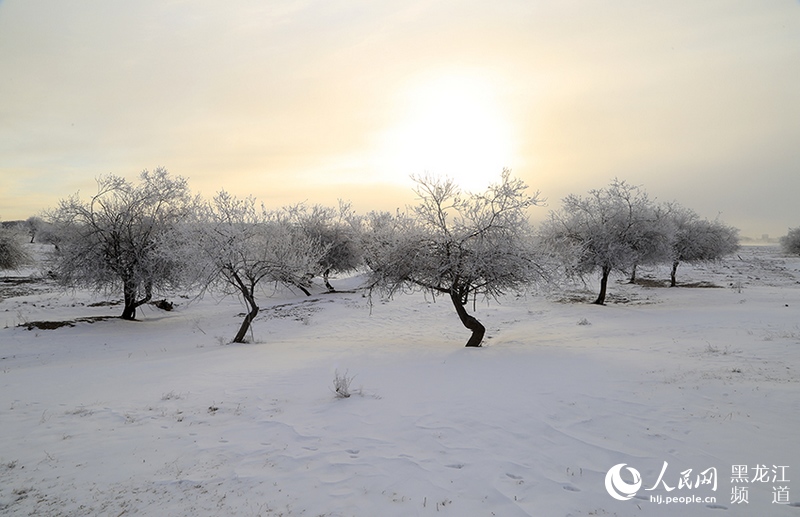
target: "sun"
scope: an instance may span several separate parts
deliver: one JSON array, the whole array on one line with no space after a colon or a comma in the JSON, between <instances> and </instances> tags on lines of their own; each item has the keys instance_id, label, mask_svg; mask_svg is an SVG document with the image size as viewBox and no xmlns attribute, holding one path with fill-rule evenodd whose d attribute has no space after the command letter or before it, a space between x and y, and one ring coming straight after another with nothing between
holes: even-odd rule
<instances>
[{"instance_id":1,"label":"sun","mask_svg":"<svg viewBox=\"0 0 800 517\"><path fill-rule=\"evenodd\" d=\"M514 145L509 120L501 103L495 83L478 75L461 73L428 77L412 82L402 93L400 103L401 109L396 121L382 136L379 168L387 181L405 183L411 175L427 173L451 178L466 191L481 191L499 178L503 168L513 166Z\"/></svg>"}]
</instances>

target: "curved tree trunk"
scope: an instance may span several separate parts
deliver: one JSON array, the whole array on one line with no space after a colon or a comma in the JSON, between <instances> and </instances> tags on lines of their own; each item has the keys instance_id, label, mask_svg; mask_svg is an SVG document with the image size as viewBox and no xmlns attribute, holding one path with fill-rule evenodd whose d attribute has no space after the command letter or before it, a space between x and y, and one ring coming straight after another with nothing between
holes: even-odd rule
<instances>
[{"instance_id":1,"label":"curved tree trunk","mask_svg":"<svg viewBox=\"0 0 800 517\"><path fill-rule=\"evenodd\" d=\"M675 261L672 265L671 274L671 278L670 287L675 287L676 285L676 273L679 263L679 261Z\"/></svg>"},{"instance_id":2,"label":"curved tree trunk","mask_svg":"<svg viewBox=\"0 0 800 517\"><path fill-rule=\"evenodd\" d=\"M253 304L249 313L245 317L236 335L233 340L233 342L238 343L245 343L246 334L249 329L252 322L255 318L259 311L259 307Z\"/></svg>"},{"instance_id":3,"label":"curved tree trunk","mask_svg":"<svg viewBox=\"0 0 800 517\"><path fill-rule=\"evenodd\" d=\"M246 334L260 309L256 303L254 294L256 285L256 281L251 281L246 284L244 282L236 271L230 270L229 277L240 292L245 301L245 304L249 311L246 315L236 335L233 340L234 343L245 343Z\"/></svg>"},{"instance_id":4,"label":"curved tree trunk","mask_svg":"<svg viewBox=\"0 0 800 517\"><path fill-rule=\"evenodd\" d=\"M604 305L606 296L608 279L611 271L611 267L607 266L603 266L601 279L600 290L598 297L594 303L600 305Z\"/></svg>"},{"instance_id":5,"label":"curved tree trunk","mask_svg":"<svg viewBox=\"0 0 800 517\"><path fill-rule=\"evenodd\" d=\"M250 289L239 287L245 301L246 305L249 309L249 311L246 315L236 335L233 340L234 343L245 343L245 340L247 332L250 328L252 322L257 315L260 309L257 305L253 294Z\"/></svg>"},{"instance_id":6,"label":"curved tree trunk","mask_svg":"<svg viewBox=\"0 0 800 517\"><path fill-rule=\"evenodd\" d=\"M465 347L480 347L485 333L485 327L474 317L468 314L460 297L455 291L451 290L450 292L450 296L457 313L463 325L473 332Z\"/></svg>"}]
</instances>

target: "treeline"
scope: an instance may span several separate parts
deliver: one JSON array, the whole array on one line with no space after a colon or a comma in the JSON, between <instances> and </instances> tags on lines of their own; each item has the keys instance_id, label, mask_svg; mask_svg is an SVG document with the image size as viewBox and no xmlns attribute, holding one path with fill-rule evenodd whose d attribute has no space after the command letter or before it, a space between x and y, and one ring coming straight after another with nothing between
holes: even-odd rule
<instances>
[{"instance_id":1,"label":"treeline","mask_svg":"<svg viewBox=\"0 0 800 517\"><path fill-rule=\"evenodd\" d=\"M258 312L262 286L275 283L310 293L313 278L319 278L330 292L335 290L328 276L364 270L367 288L390 296L396 292L418 290L449 297L462 324L472 333L466 346L480 346L486 328L467 310L471 299L491 297L575 275L600 274L600 290L595 303L604 304L611 271L622 271L634 281L637 267L662 263L670 264L672 286L680 263L716 260L738 249L737 230L717 220L709 221L677 203L656 203L640 188L618 180L585 196L569 195L538 229L529 224L529 208L542 205L539 193L528 193L528 187L505 170L499 182L480 194L463 193L452 180L428 176L414 178L418 204L403 211L356 214L346 202L334 207L299 205L270 210L251 197L238 198L222 190L209 201L191 192L185 178L170 175L166 169L144 170L135 184L115 175L98 178L98 192L86 200L76 194L60 201L58 206L26 221L32 239L54 245L46 267L62 286L122 290L124 302L121 318L135 319L138 308L160 291L180 289L212 290L239 295L247 311L233 342L243 342ZM14 256L0 267L16 267L25 257Z\"/></svg>"}]
</instances>

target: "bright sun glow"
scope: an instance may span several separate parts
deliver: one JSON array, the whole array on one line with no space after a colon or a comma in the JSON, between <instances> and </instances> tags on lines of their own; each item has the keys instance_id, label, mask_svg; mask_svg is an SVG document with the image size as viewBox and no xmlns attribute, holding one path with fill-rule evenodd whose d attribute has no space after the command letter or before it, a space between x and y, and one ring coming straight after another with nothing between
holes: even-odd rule
<instances>
[{"instance_id":1,"label":"bright sun glow","mask_svg":"<svg viewBox=\"0 0 800 517\"><path fill-rule=\"evenodd\" d=\"M512 167L514 145L509 125L492 82L473 75L448 75L420 81L411 86L403 97L404 111L397 123L384 134L379 166L388 181L406 183L410 175L430 174L451 177L466 191L481 191L499 178L503 167Z\"/></svg>"}]
</instances>

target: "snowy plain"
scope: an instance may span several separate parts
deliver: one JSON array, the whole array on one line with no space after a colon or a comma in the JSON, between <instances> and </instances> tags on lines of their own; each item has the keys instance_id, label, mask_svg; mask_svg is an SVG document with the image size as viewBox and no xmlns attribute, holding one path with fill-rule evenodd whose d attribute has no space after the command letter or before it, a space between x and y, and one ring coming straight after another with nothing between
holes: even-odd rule
<instances>
[{"instance_id":1,"label":"snowy plain","mask_svg":"<svg viewBox=\"0 0 800 517\"><path fill-rule=\"evenodd\" d=\"M139 312L139 321L121 321L117 293L64 292L34 276L35 270L1 272L0 299L0 515L85 516L522 516L800 516L800 257L785 256L776 246L748 246L719 263L678 268L679 288L662 287L669 271L658 268L641 271L642 285L628 285L621 276L610 282L607 306L591 305L596 286L501 298L498 303L478 303L474 313L488 328L483 349L462 348L468 336L448 302L410 293L387 300L358 291L359 276L331 280L335 286L352 292L302 294L283 291L264 293L251 344L227 345L241 322L242 309L236 298L170 296L176 307L168 312L149 305ZM606 488L607 471L621 463L641 473L641 486L629 500L615 500ZM352 380L350 398L336 398L332 384L336 373ZM696 497L702 502L663 504L667 497ZM74 325L44 330L33 322L68 322Z\"/></svg>"}]
</instances>

